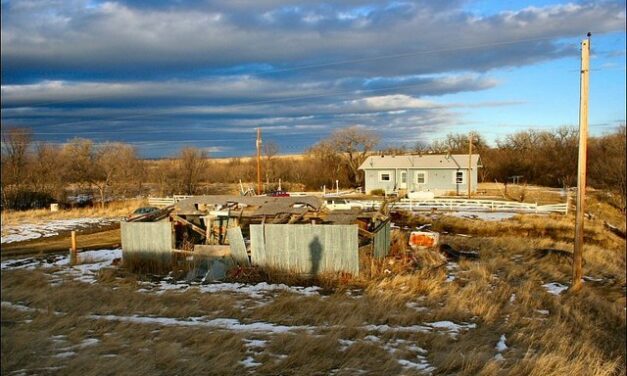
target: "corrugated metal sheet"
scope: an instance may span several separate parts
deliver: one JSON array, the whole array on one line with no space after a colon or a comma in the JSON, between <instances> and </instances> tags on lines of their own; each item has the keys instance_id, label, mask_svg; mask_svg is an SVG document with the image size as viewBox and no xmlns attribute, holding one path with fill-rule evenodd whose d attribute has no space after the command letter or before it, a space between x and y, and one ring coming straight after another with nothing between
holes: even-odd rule
<instances>
[{"instance_id":1,"label":"corrugated metal sheet","mask_svg":"<svg viewBox=\"0 0 627 376\"><path fill-rule=\"evenodd\" d=\"M373 240L374 249L373 251L374 257L380 259L384 258L388 255L390 247L391 239L391 225L389 220L388 220L378 228L378 229L375 233Z\"/></svg>"},{"instance_id":2,"label":"corrugated metal sheet","mask_svg":"<svg viewBox=\"0 0 627 376\"><path fill-rule=\"evenodd\" d=\"M151 254L170 257L172 249L174 248L174 236L171 223L167 220L155 222L121 222L121 238L122 248L125 255L130 254Z\"/></svg>"},{"instance_id":3,"label":"corrugated metal sheet","mask_svg":"<svg viewBox=\"0 0 627 376\"><path fill-rule=\"evenodd\" d=\"M231 255L236 262L241 265L249 265L249 260L242 232L240 227L232 227L227 229L227 236L228 240L231 250Z\"/></svg>"},{"instance_id":4,"label":"corrugated metal sheet","mask_svg":"<svg viewBox=\"0 0 627 376\"><path fill-rule=\"evenodd\" d=\"M257 265L291 271L304 274L314 274L330 272L347 272L355 275L359 274L358 239L358 225L329 225L291 224L250 225L251 239L251 254L252 262Z\"/></svg>"}]
</instances>

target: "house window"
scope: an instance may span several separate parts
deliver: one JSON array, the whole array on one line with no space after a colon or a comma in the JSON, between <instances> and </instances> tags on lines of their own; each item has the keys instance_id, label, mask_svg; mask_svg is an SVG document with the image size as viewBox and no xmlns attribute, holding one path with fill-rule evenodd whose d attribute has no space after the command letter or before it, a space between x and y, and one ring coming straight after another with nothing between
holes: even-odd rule
<instances>
[{"instance_id":1,"label":"house window","mask_svg":"<svg viewBox=\"0 0 627 376\"><path fill-rule=\"evenodd\" d=\"M388 172L381 172L379 175L379 180L382 182L386 181L391 181L391 174Z\"/></svg>"},{"instance_id":2,"label":"house window","mask_svg":"<svg viewBox=\"0 0 627 376\"><path fill-rule=\"evenodd\" d=\"M416 183L419 184L423 184L427 183L427 175L426 171L417 171L416 174Z\"/></svg>"},{"instance_id":3,"label":"house window","mask_svg":"<svg viewBox=\"0 0 627 376\"><path fill-rule=\"evenodd\" d=\"M456 171L455 174L455 184L464 184L465 182L465 176L464 171Z\"/></svg>"}]
</instances>

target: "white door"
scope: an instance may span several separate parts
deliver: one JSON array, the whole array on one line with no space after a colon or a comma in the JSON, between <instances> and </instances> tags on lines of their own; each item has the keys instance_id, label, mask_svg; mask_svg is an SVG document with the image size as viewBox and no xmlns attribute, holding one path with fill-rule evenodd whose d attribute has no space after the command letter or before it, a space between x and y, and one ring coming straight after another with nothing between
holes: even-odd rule
<instances>
[{"instance_id":1,"label":"white door","mask_svg":"<svg viewBox=\"0 0 627 376\"><path fill-rule=\"evenodd\" d=\"M407 189L407 171L401 171L400 174L400 180L399 189Z\"/></svg>"}]
</instances>

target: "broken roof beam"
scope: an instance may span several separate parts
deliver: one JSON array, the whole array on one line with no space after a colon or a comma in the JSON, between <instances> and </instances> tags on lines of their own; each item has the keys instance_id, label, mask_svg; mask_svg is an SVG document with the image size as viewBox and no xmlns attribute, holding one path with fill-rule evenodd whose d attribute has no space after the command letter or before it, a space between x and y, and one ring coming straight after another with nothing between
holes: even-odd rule
<instances>
[{"instance_id":1,"label":"broken roof beam","mask_svg":"<svg viewBox=\"0 0 627 376\"><path fill-rule=\"evenodd\" d=\"M206 238L206 230L205 230L201 228L189 221L177 215L173 215L172 218L174 221L182 223L190 226L192 229L194 231L201 235L204 238Z\"/></svg>"}]
</instances>

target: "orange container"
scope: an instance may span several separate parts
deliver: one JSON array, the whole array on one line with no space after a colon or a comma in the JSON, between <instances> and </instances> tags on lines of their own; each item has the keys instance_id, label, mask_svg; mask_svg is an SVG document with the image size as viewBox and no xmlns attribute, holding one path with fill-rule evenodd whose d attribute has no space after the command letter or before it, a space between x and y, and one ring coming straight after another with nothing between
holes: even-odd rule
<instances>
[{"instance_id":1,"label":"orange container","mask_svg":"<svg viewBox=\"0 0 627 376\"><path fill-rule=\"evenodd\" d=\"M423 248L431 248L437 246L439 241L439 233L433 232L427 232L415 231L410 233L409 241L409 245L412 249Z\"/></svg>"}]
</instances>

